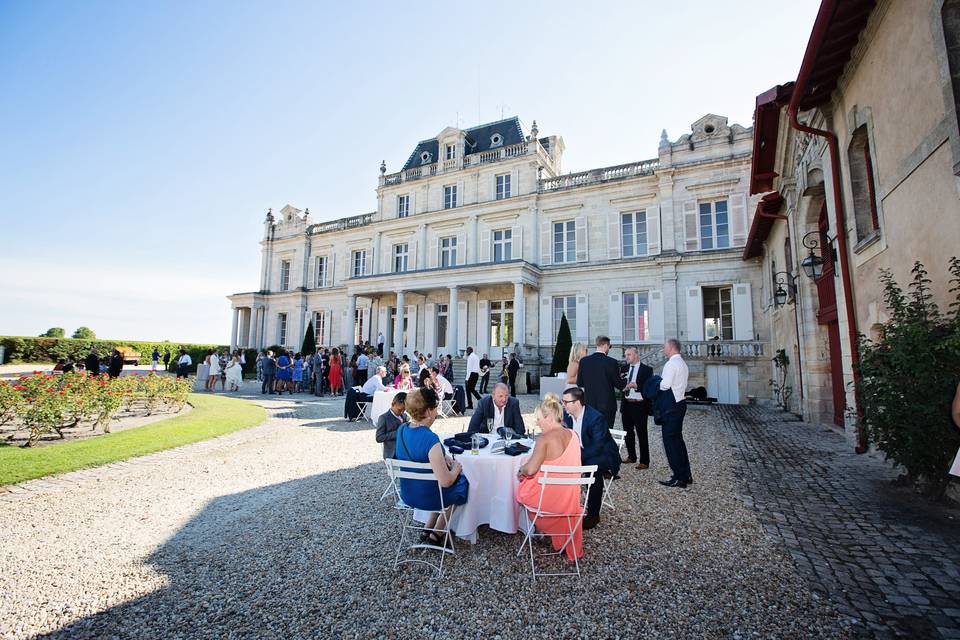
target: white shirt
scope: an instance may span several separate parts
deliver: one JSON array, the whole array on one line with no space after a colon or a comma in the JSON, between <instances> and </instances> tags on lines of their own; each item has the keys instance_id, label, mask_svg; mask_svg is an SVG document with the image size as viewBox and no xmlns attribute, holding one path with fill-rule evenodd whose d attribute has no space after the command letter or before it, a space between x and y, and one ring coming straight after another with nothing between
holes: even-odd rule
<instances>
[{"instance_id":1,"label":"white shirt","mask_svg":"<svg viewBox=\"0 0 960 640\"><path fill-rule=\"evenodd\" d=\"M504 426L504 415L505 407L503 408L498 407L495 402L493 403L494 413L494 418L493 429L496 434L497 428Z\"/></svg>"},{"instance_id":2,"label":"white shirt","mask_svg":"<svg viewBox=\"0 0 960 640\"><path fill-rule=\"evenodd\" d=\"M443 395L449 394L453 395L454 391L452 384L442 375L437 374L437 381L440 385L441 393Z\"/></svg>"},{"instance_id":3,"label":"white shirt","mask_svg":"<svg viewBox=\"0 0 960 640\"><path fill-rule=\"evenodd\" d=\"M666 390L671 389L677 402L684 400L689 374L688 367L680 355L675 353L665 364L661 373L661 379L660 390Z\"/></svg>"},{"instance_id":4,"label":"white shirt","mask_svg":"<svg viewBox=\"0 0 960 640\"><path fill-rule=\"evenodd\" d=\"M178 362L179 364L192 365L192 358L188 355L190 354L183 354L185 355L181 356Z\"/></svg>"},{"instance_id":5,"label":"white shirt","mask_svg":"<svg viewBox=\"0 0 960 640\"><path fill-rule=\"evenodd\" d=\"M378 344L383 344L385 340L383 334L378 334Z\"/></svg>"},{"instance_id":6,"label":"white shirt","mask_svg":"<svg viewBox=\"0 0 960 640\"><path fill-rule=\"evenodd\" d=\"M468 378L473 373L480 374L480 359L477 353L473 352L468 356L466 364L466 377Z\"/></svg>"},{"instance_id":7,"label":"white shirt","mask_svg":"<svg viewBox=\"0 0 960 640\"><path fill-rule=\"evenodd\" d=\"M362 388L362 392L368 395L373 396L376 392L385 390L385 387L380 376L375 375L366 381Z\"/></svg>"},{"instance_id":8,"label":"white shirt","mask_svg":"<svg viewBox=\"0 0 960 640\"><path fill-rule=\"evenodd\" d=\"M582 437L582 422L585 411L582 411L579 417L575 417L572 413L570 414L572 421L572 427L574 431L577 435L580 445L581 449L583 448Z\"/></svg>"}]
</instances>

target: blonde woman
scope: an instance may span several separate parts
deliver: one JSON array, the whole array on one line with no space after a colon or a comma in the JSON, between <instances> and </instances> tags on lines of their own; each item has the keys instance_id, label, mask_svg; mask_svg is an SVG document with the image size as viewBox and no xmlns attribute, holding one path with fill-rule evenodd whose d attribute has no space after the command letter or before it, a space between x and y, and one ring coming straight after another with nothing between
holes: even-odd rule
<instances>
[{"instance_id":1,"label":"blonde woman","mask_svg":"<svg viewBox=\"0 0 960 640\"><path fill-rule=\"evenodd\" d=\"M577 386L577 382L579 367L579 363L582 357L586 355L587 350L585 344L581 342L575 342L571 348L569 358L566 383L568 388L572 386Z\"/></svg>"},{"instance_id":2,"label":"blonde woman","mask_svg":"<svg viewBox=\"0 0 960 640\"><path fill-rule=\"evenodd\" d=\"M542 432L531 455L519 470L520 486L517 493L517 501L534 511L540 505L543 511L559 514L580 513L580 487L576 485L540 485L538 479L543 476L542 465L581 466L580 440L574 430L565 428L562 421L563 411L560 398L556 394L548 393L535 412L536 423ZM573 544L567 544L568 524L566 516L537 518L536 530L549 535L555 551L564 550L568 559L572 561L583 556L582 527L576 522ZM556 474L550 477L577 477L578 474ZM543 495L541 503L541 488Z\"/></svg>"},{"instance_id":3,"label":"blonde woman","mask_svg":"<svg viewBox=\"0 0 960 640\"><path fill-rule=\"evenodd\" d=\"M394 380L394 387L399 390L404 391L409 391L415 388L414 382L409 365L405 363L400 366L400 371Z\"/></svg>"}]
</instances>

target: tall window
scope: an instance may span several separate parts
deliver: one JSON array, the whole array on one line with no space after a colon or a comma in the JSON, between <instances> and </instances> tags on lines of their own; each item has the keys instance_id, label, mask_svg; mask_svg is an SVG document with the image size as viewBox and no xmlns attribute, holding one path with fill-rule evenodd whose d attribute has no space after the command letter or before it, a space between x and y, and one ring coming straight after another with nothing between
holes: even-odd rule
<instances>
[{"instance_id":1,"label":"tall window","mask_svg":"<svg viewBox=\"0 0 960 640\"><path fill-rule=\"evenodd\" d=\"M315 344L318 346L323 346L326 334L326 315L322 312L319 311L314 313L314 322Z\"/></svg>"},{"instance_id":2,"label":"tall window","mask_svg":"<svg viewBox=\"0 0 960 640\"><path fill-rule=\"evenodd\" d=\"M733 340L733 332L732 287L703 287L702 292L703 296L704 336L706 340Z\"/></svg>"},{"instance_id":3,"label":"tall window","mask_svg":"<svg viewBox=\"0 0 960 640\"><path fill-rule=\"evenodd\" d=\"M700 246L701 250L726 248L730 247L728 210L726 199L721 201L700 203L699 208L700 232Z\"/></svg>"},{"instance_id":4,"label":"tall window","mask_svg":"<svg viewBox=\"0 0 960 640\"><path fill-rule=\"evenodd\" d=\"M438 348L441 347L447 348L448 322L448 304L437 304L437 330L436 343Z\"/></svg>"},{"instance_id":5,"label":"tall window","mask_svg":"<svg viewBox=\"0 0 960 640\"><path fill-rule=\"evenodd\" d=\"M408 243L395 244L393 248L394 273L399 273L406 272L408 267Z\"/></svg>"},{"instance_id":6,"label":"tall window","mask_svg":"<svg viewBox=\"0 0 960 640\"><path fill-rule=\"evenodd\" d=\"M493 231L493 262L500 262L508 261L512 259L512 229L502 229Z\"/></svg>"},{"instance_id":7,"label":"tall window","mask_svg":"<svg viewBox=\"0 0 960 640\"><path fill-rule=\"evenodd\" d=\"M647 225L645 212L635 212L631 213L624 213L621 217L621 227L622 253L623 257L643 256L647 255Z\"/></svg>"},{"instance_id":8,"label":"tall window","mask_svg":"<svg viewBox=\"0 0 960 640\"><path fill-rule=\"evenodd\" d=\"M410 197L408 194L398 196L397 201L397 218L404 218L409 216L409 209Z\"/></svg>"},{"instance_id":9,"label":"tall window","mask_svg":"<svg viewBox=\"0 0 960 640\"><path fill-rule=\"evenodd\" d=\"M444 209L449 209L457 207L457 185L448 185L444 187Z\"/></svg>"},{"instance_id":10,"label":"tall window","mask_svg":"<svg viewBox=\"0 0 960 640\"><path fill-rule=\"evenodd\" d=\"M328 264L328 256L318 256L316 259L316 277L315 281L318 288L327 286Z\"/></svg>"},{"instance_id":11,"label":"tall window","mask_svg":"<svg viewBox=\"0 0 960 640\"><path fill-rule=\"evenodd\" d=\"M862 125L854 131L848 153L857 237L859 241L879 230L879 224L871 152L866 125Z\"/></svg>"},{"instance_id":12,"label":"tall window","mask_svg":"<svg viewBox=\"0 0 960 640\"><path fill-rule=\"evenodd\" d=\"M450 160L455 159L456 155L456 144L447 144L445 148L445 159Z\"/></svg>"},{"instance_id":13,"label":"tall window","mask_svg":"<svg viewBox=\"0 0 960 640\"><path fill-rule=\"evenodd\" d=\"M291 262L288 260L282 260L280 266L280 291L289 291L290 278Z\"/></svg>"},{"instance_id":14,"label":"tall window","mask_svg":"<svg viewBox=\"0 0 960 640\"><path fill-rule=\"evenodd\" d=\"M440 266L444 268L449 267L456 266L457 262L457 239L454 235L450 237L445 237L440 239Z\"/></svg>"},{"instance_id":15,"label":"tall window","mask_svg":"<svg viewBox=\"0 0 960 640\"><path fill-rule=\"evenodd\" d=\"M571 336L576 336L576 296L561 296L559 297L553 297L553 336L558 335L562 316L566 315L570 330Z\"/></svg>"},{"instance_id":16,"label":"tall window","mask_svg":"<svg viewBox=\"0 0 960 640\"><path fill-rule=\"evenodd\" d=\"M355 308L354 327L354 345L361 345L364 334L364 326L363 317L364 319L363 309Z\"/></svg>"},{"instance_id":17,"label":"tall window","mask_svg":"<svg viewBox=\"0 0 960 640\"><path fill-rule=\"evenodd\" d=\"M287 328L287 313L279 313L278 316L278 344L282 346L286 346Z\"/></svg>"},{"instance_id":18,"label":"tall window","mask_svg":"<svg viewBox=\"0 0 960 640\"><path fill-rule=\"evenodd\" d=\"M623 308L623 333L625 343L646 341L650 339L649 326L649 304L647 292L632 292L623 294L622 300Z\"/></svg>"},{"instance_id":19,"label":"tall window","mask_svg":"<svg viewBox=\"0 0 960 640\"><path fill-rule=\"evenodd\" d=\"M570 221L556 222L553 225L553 233L554 263L576 262L576 250L575 221L569 220Z\"/></svg>"},{"instance_id":20,"label":"tall window","mask_svg":"<svg viewBox=\"0 0 960 640\"><path fill-rule=\"evenodd\" d=\"M366 271L366 250L355 250L352 254L352 271L353 277L361 277Z\"/></svg>"},{"instance_id":21,"label":"tall window","mask_svg":"<svg viewBox=\"0 0 960 640\"><path fill-rule=\"evenodd\" d=\"M490 346L495 347L508 347L512 345L514 341L513 320L513 301L491 301L490 306L490 321L491 325L490 338Z\"/></svg>"},{"instance_id":22,"label":"tall window","mask_svg":"<svg viewBox=\"0 0 960 640\"><path fill-rule=\"evenodd\" d=\"M511 197L511 175L509 174L496 175L496 199L499 200Z\"/></svg>"}]
</instances>

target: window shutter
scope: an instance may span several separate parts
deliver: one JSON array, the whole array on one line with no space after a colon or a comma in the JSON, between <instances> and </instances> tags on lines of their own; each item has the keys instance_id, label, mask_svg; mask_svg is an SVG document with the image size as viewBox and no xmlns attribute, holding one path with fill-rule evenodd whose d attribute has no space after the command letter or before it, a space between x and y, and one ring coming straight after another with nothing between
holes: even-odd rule
<instances>
[{"instance_id":1,"label":"window shutter","mask_svg":"<svg viewBox=\"0 0 960 640\"><path fill-rule=\"evenodd\" d=\"M519 169L514 169L511 173L510 198L519 195L520 193Z\"/></svg>"},{"instance_id":2,"label":"window shutter","mask_svg":"<svg viewBox=\"0 0 960 640\"><path fill-rule=\"evenodd\" d=\"M465 265L467 262L466 257L467 250L465 233L462 231L456 235L457 239L456 261L455 265Z\"/></svg>"},{"instance_id":3,"label":"window shutter","mask_svg":"<svg viewBox=\"0 0 960 640\"><path fill-rule=\"evenodd\" d=\"M307 280L305 284L307 289L314 288L314 283L316 275L316 266L317 262L315 257L311 264L308 260L306 279ZM314 267L311 269L310 267Z\"/></svg>"},{"instance_id":4,"label":"window shutter","mask_svg":"<svg viewBox=\"0 0 960 640\"><path fill-rule=\"evenodd\" d=\"M407 260L408 270L416 270L416 266L417 264L416 260L418 249L418 245L417 241L411 238L408 242L408 258Z\"/></svg>"},{"instance_id":5,"label":"window shutter","mask_svg":"<svg viewBox=\"0 0 960 640\"><path fill-rule=\"evenodd\" d=\"M379 332L383 333L385 340L385 345L388 345L391 337L388 330L389 326L389 307L385 305L381 304L378 314L378 325L375 331L371 331L371 343L376 347L377 336Z\"/></svg>"},{"instance_id":6,"label":"window shutter","mask_svg":"<svg viewBox=\"0 0 960 640\"><path fill-rule=\"evenodd\" d=\"M429 268L436 268L439 264L439 239L436 233L431 233L430 242L429 257L428 264Z\"/></svg>"},{"instance_id":7,"label":"window shutter","mask_svg":"<svg viewBox=\"0 0 960 640\"><path fill-rule=\"evenodd\" d=\"M555 344L555 336L553 332L552 319L552 299L548 296L542 296L539 311L539 345L553 347Z\"/></svg>"},{"instance_id":8,"label":"window shutter","mask_svg":"<svg viewBox=\"0 0 960 640\"><path fill-rule=\"evenodd\" d=\"M458 301L458 342L457 349L466 350L468 337L467 335L468 327L468 301Z\"/></svg>"},{"instance_id":9,"label":"window shutter","mask_svg":"<svg viewBox=\"0 0 960 640\"><path fill-rule=\"evenodd\" d=\"M683 210L685 234L685 251L695 251L699 249L698 225L698 210L696 200L688 200L683 203Z\"/></svg>"},{"instance_id":10,"label":"window shutter","mask_svg":"<svg viewBox=\"0 0 960 640\"><path fill-rule=\"evenodd\" d=\"M423 351L430 353L436 353L436 338L437 318L436 305L432 303L425 304L425 314Z\"/></svg>"},{"instance_id":11,"label":"window shutter","mask_svg":"<svg viewBox=\"0 0 960 640\"><path fill-rule=\"evenodd\" d=\"M511 255L512 259L523 259L523 226L519 224L512 226L512 242Z\"/></svg>"},{"instance_id":12,"label":"window shutter","mask_svg":"<svg viewBox=\"0 0 960 640\"><path fill-rule=\"evenodd\" d=\"M491 343L489 333L490 326L489 315L489 302L486 300L478 300L477 309L477 334L475 348L481 355L488 350Z\"/></svg>"},{"instance_id":13,"label":"window shutter","mask_svg":"<svg viewBox=\"0 0 960 640\"><path fill-rule=\"evenodd\" d=\"M737 247L745 245L747 234L746 193L732 195L730 199L731 246Z\"/></svg>"},{"instance_id":14,"label":"window shutter","mask_svg":"<svg viewBox=\"0 0 960 640\"><path fill-rule=\"evenodd\" d=\"M421 343L418 338L418 305L407 305L406 310L408 320L407 343L404 352L412 358L413 350Z\"/></svg>"},{"instance_id":15,"label":"window shutter","mask_svg":"<svg viewBox=\"0 0 960 640\"><path fill-rule=\"evenodd\" d=\"M352 273L351 269L352 265L352 252L348 249L345 253L344 258L341 265L341 282L346 280L351 277L352 277Z\"/></svg>"},{"instance_id":16,"label":"window shutter","mask_svg":"<svg viewBox=\"0 0 960 640\"><path fill-rule=\"evenodd\" d=\"M361 343L366 340L370 340L370 334L371 326L370 328L371 307L363 307L362 311L363 331L360 337Z\"/></svg>"},{"instance_id":17,"label":"window shutter","mask_svg":"<svg viewBox=\"0 0 960 640\"><path fill-rule=\"evenodd\" d=\"M584 214L575 218L575 230L576 262L584 262L588 261L588 233L587 218Z\"/></svg>"},{"instance_id":18,"label":"window shutter","mask_svg":"<svg viewBox=\"0 0 960 640\"><path fill-rule=\"evenodd\" d=\"M649 333L651 341L661 341L665 340L664 329L664 306L662 292L658 290L649 291L649 320L650 328Z\"/></svg>"},{"instance_id":19,"label":"window shutter","mask_svg":"<svg viewBox=\"0 0 960 640\"><path fill-rule=\"evenodd\" d=\"M464 181L457 181L457 191L455 205L457 207L463 206L465 202Z\"/></svg>"},{"instance_id":20,"label":"window shutter","mask_svg":"<svg viewBox=\"0 0 960 640\"><path fill-rule=\"evenodd\" d=\"M646 208L647 247L647 255L656 255L661 252L660 229L660 209L659 205L654 205Z\"/></svg>"},{"instance_id":21,"label":"window shutter","mask_svg":"<svg viewBox=\"0 0 960 640\"><path fill-rule=\"evenodd\" d=\"M610 294L609 298L608 329L608 336L613 344L623 343L622 297L618 291Z\"/></svg>"},{"instance_id":22,"label":"window shutter","mask_svg":"<svg viewBox=\"0 0 960 640\"><path fill-rule=\"evenodd\" d=\"M621 258L621 227L620 223L621 219L621 212L610 212L608 215L608 234L607 238L608 244L608 259L612 260Z\"/></svg>"},{"instance_id":23,"label":"window shutter","mask_svg":"<svg viewBox=\"0 0 960 640\"><path fill-rule=\"evenodd\" d=\"M733 290L733 305L734 339L748 341L754 339L751 291L751 285L748 283L734 285Z\"/></svg>"},{"instance_id":24,"label":"window shutter","mask_svg":"<svg viewBox=\"0 0 960 640\"><path fill-rule=\"evenodd\" d=\"M552 264L552 224L548 221L541 221L541 247L540 266L546 266Z\"/></svg>"},{"instance_id":25,"label":"window shutter","mask_svg":"<svg viewBox=\"0 0 960 640\"><path fill-rule=\"evenodd\" d=\"M324 344L328 346L331 345L332 339L332 334L333 314L330 310L323 312L324 320L325 318L323 336Z\"/></svg>"},{"instance_id":26,"label":"window shutter","mask_svg":"<svg viewBox=\"0 0 960 640\"><path fill-rule=\"evenodd\" d=\"M689 287L687 290L686 300L687 322L687 341L704 341L703 303L702 302L702 293L700 287Z\"/></svg>"},{"instance_id":27,"label":"window shutter","mask_svg":"<svg viewBox=\"0 0 960 640\"><path fill-rule=\"evenodd\" d=\"M588 315L589 311L588 302L588 298L586 294L576 295L576 341L589 342L589 319Z\"/></svg>"},{"instance_id":28,"label":"window shutter","mask_svg":"<svg viewBox=\"0 0 960 640\"><path fill-rule=\"evenodd\" d=\"M496 188L497 176L496 172L491 172L489 180L490 190L488 199L492 201L496 199Z\"/></svg>"},{"instance_id":29,"label":"window shutter","mask_svg":"<svg viewBox=\"0 0 960 640\"><path fill-rule=\"evenodd\" d=\"M491 261L491 233L490 229L485 227L480 233L480 263L487 263Z\"/></svg>"},{"instance_id":30,"label":"window shutter","mask_svg":"<svg viewBox=\"0 0 960 640\"><path fill-rule=\"evenodd\" d=\"M341 337L340 344L352 344L352 327L353 323L348 318L348 309L341 310Z\"/></svg>"}]
</instances>

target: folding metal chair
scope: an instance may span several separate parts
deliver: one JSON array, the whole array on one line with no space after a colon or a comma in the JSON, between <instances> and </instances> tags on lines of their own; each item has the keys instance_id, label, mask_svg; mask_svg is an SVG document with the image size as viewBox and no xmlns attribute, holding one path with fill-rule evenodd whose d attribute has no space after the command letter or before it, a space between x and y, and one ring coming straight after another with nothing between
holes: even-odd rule
<instances>
[{"instance_id":1,"label":"folding metal chair","mask_svg":"<svg viewBox=\"0 0 960 640\"><path fill-rule=\"evenodd\" d=\"M414 509L403 502L399 492L399 480L403 479L436 483L440 494L440 514L445 511L442 488L438 479L431 469L430 463L420 463L394 459L385 459L390 477L396 490L397 500L395 507L399 514L401 523L401 533L395 558L394 570L403 563L416 563L425 564L437 570L438 577L442 576L444 560L447 554L455 554L454 540L447 521L445 529L431 528L414 521ZM401 555L404 550L435 550L440 552L440 562L436 564L424 559L411 556L401 559ZM412 538L408 544L407 536L411 531L415 537L424 532L444 532L443 546L420 541L417 537Z\"/></svg>"},{"instance_id":2,"label":"folding metal chair","mask_svg":"<svg viewBox=\"0 0 960 640\"><path fill-rule=\"evenodd\" d=\"M453 415L457 415L455 408L455 399L442 399L438 411L439 416L443 418L451 417L449 416Z\"/></svg>"},{"instance_id":3,"label":"folding metal chair","mask_svg":"<svg viewBox=\"0 0 960 640\"><path fill-rule=\"evenodd\" d=\"M574 537L586 514L587 500L583 488L589 488L596 480L597 465L572 466L544 465L540 467L543 474L538 480L541 487L538 504L536 510L523 504L527 518L524 541L517 553L518 557L522 553L525 546L529 546L531 570L534 581L538 575L535 564L533 545L533 535L567 538L559 550L538 554L544 556L555 556L565 553L567 546L574 544ZM552 485L577 486L581 489L580 510L575 513L556 513L543 510L543 497L547 487ZM556 519L566 519L568 533L535 533L536 520L545 518ZM540 576L580 576L579 560L574 553L576 572L539 573Z\"/></svg>"},{"instance_id":4,"label":"folding metal chair","mask_svg":"<svg viewBox=\"0 0 960 640\"><path fill-rule=\"evenodd\" d=\"M370 402L365 402L361 401L356 403L358 408L359 412L357 416L354 420L354 422L358 422L362 420L368 420L366 413L368 409L373 404Z\"/></svg>"},{"instance_id":5,"label":"folding metal chair","mask_svg":"<svg viewBox=\"0 0 960 640\"><path fill-rule=\"evenodd\" d=\"M380 502L390 494L394 492L396 499L396 507L403 504L399 491L399 487L395 480L393 471L394 471L393 465L391 463L391 459L384 459L385 464L389 481L380 499Z\"/></svg>"},{"instance_id":6,"label":"folding metal chair","mask_svg":"<svg viewBox=\"0 0 960 640\"><path fill-rule=\"evenodd\" d=\"M612 490L614 478L611 474L611 478L603 480L604 484L602 503L602 507L605 506L615 510L612 495ZM618 456L620 455L626 440L626 431L614 429L610 429L609 431L614 441L618 448Z\"/></svg>"}]
</instances>

